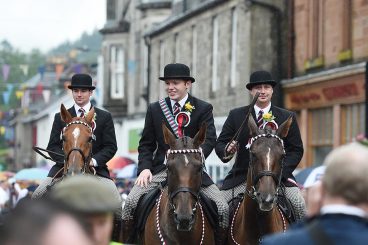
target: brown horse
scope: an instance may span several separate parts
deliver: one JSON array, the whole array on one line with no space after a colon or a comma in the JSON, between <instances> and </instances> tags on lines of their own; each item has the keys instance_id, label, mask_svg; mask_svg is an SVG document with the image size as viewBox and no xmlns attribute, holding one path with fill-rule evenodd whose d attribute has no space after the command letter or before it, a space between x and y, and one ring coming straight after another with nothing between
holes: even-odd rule
<instances>
[{"instance_id":1,"label":"brown horse","mask_svg":"<svg viewBox=\"0 0 368 245\"><path fill-rule=\"evenodd\" d=\"M93 107L85 117L73 117L65 107L62 103L60 112L62 120L66 123L62 133L63 147L64 155L65 157L63 175L66 176L70 176L78 174L89 173L95 174L94 168L90 167L89 163L92 157L92 141L94 137L92 127L92 121L94 114L94 109Z\"/></svg>"},{"instance_id":2,"label":"brown horse","mask_svg":"<svg viewBox=\"0 0 368 245\"><path fill-rule=\"evenodd\" d=\"M202 177L204 165L204 156L199 146L204 142L206 133L206 126L204 123L193 139L189 137L184 137L177 139L164 124L162 125L165 142L170 146L166 157L168 174L167 179L168 183L168 187L163 190L156 204L148 217L142 239L142 244L203 244L214 245L214 235L213 230L204 214L201 203L199 199L199 193L202 182Z\"/></svg>"},{"instance_id":3,"label":"brown horse","mask_svg":"<svg viewBox=\"0 0 368 245\"><path fill-rule=\"evenodd\" d=\"M284 145L282 138L287 136L292 120L290 116L277 130L273 130L267 127L264 129L259 129L251 116L248 123L251 139L249 143L250 161L247 173L246 191L243 201L239 203L232 218L229 231L229 244L259 244L263 235L278 232L285 231L288 225L287 221L283 214L276 204L278 192L279 192L283 165L283 159L285 155Z\"/></svg>"}]
</instances>

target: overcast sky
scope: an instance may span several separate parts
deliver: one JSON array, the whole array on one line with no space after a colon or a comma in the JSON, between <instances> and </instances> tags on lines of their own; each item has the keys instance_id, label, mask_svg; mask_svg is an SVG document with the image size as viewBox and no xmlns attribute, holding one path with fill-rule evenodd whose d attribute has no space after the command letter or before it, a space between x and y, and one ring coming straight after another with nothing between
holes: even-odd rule
<instances>
[{"instance_id":1,"label":"overcast sky","mask_svg":"<svg viewBox=\"0 0 368 245\"><path fill-rule=\"evenodd\" d=\"M33 48L38 48L44 52L67 40L74 41L85 31L89 33L96 28L102 28L106 19L106 0L0 0L0 41L7 39L12 45L12 46L26 52L30 51Z\"/></svg>"}]
</instances>

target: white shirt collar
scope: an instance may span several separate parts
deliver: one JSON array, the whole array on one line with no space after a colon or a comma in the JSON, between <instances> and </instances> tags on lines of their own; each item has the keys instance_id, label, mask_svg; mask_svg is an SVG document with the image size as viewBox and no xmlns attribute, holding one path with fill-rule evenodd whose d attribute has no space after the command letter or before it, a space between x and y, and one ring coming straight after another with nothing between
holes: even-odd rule
<instances>
[{"instance_id":1,"label":"white shirt collar","mask_svg":"<svg viewBox=\"0 0 368 245\"><path fill-rule=\"evenodd\" d=\"M91 107L91 103L89 101L85 106L81 107L76 104L74 104L75 112L76 110L76 115L79 115L79 112L78 112L80 108L83 108L86 114L87 113L88 113Z\"/></svg>"},{"instance_id":2,"label":"white shirt collar","mask_svg":"<svg viewBox=\"0 0 368 245\"><path fill-rule=\"evenodd\" d=\"M188 99L188 92L185 97L179 101L178 102L179 103L181 108L183 108L187 99ZM171 103L171 107L173 108L175 103L176 103L176 101L170 99Z\"/></svg>"},{"instance_id":3,"label":"white shirt collar","mask_svg":"<svg viewBox=\"0 0 368 245\"><path fill-rule=\"evenodd\" d=\"M368 214L362 209L354 206L342 204L333 204L331 205L326 205L322 207L320 212L321 214L336 213L351 215L360 217L367 218Z\"/></svg>"},{"instance_id":4,"label":"white shirt collar","mask_svg":"<svg viewBox=\"0 0 368 245\"><path fill-rule=\"evenodd\" d=\"M256 105L254 105L255 115L258 116L260 110L264 111L263 112L263 114L264 114L268 113L271 107L271 103L269 103L269 105L265 108L262 109Z\"/></svg>"}]
</instances>

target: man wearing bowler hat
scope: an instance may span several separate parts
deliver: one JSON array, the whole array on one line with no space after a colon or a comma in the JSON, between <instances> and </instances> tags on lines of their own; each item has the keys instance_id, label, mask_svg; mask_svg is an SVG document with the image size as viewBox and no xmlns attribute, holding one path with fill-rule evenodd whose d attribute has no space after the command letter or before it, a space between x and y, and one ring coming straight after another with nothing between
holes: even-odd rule
<instances>
[{"instance_id":1,"label":"man wearing bowler hat","mask_svg":"<svg viewBox=\"0 0 368 245\"><path fill-rule=\"evenodd\" d=\"M246 124L243 128L237 141L231 141L243 122L248 111L251 110L251 115L260 128L264 126L265 120L264 115L270 116L277 125L280 125L292 115L292 122L287 136L283 139L286 153L282 176L282 183L286 186L285 190L285 194L294 209L295 218L299 220L303 218L305 214L305 203L301 193L292 174L302 158L303 154L303 146L297 121L294 113L276 106L272 105L271 100L274 88L277 83L268 71L256 71L251 74L249 83L247 83L246 87L254 98L258 91L260 94L253 108L246 106L241 107L231 110L223 126L222 131L218 137L215 149L218 156L224 163L229 162L237 151L237 156L234 164L231 170L225 179L222 187L222 191L228 203L235 197L245 192L246 184L246 174L249 163L249 151L246 147L249 139L249 130Z\"/></svg>"},{"instance_id":2,"label":"man wearing bowler hat","mask_svg":"<svg viewBox=\"0 0 368 245\"><path fill-rule=\"evenodd\" d=\"M201 146L204 156L207 158L215 146L216 138L216 134L213 116L213 109L212 105L195 97L191 96L188 92L195 80L190 74L190 70L187 65L175 63L166 65L164 69L164 76L158 78L166 83L165 87L168 97L150 104L146 113L145 124L138 148L139 155L138 160L138 177L133 188L127 197L123 211L123 242L133 242L130 236L133 232L134 228L133 216L139 199L142 195L147 193L160 185L167 177L164 161L166 152L170 147L165 143L162 128L163 120L166 124L178 138L184 135L193 138L204 122L207 124L207 130L205 142ZM226 231L228 224L228 206L226 201L217 187L206 173L204 172L201 192L216 203L218 209L219 219L219 226L216 234L218 238L217 244L222 244L226 236ZM189 114L190 120L188 125L182 131L180 125L180 120L175 120L176 115L185 112Z\"/></svg>"},{"instance_id":3,"label":"man wearing bowler hat","mask_svg":"<svg viewBox=\"0 0 368 245\"><path fill-rule=\"evenodd\" d=\"M111 188L115 190L115 198L121 201L120 196L114 183L110 178L108 169L106 163L113 157L117 150L117 146L113 121L110 113L101 109L94 107L95 114L94 119L94 134L96 137L92 144L92 149L93 157L89 164L95 168L97 178L102 181ZM61 177L64 161L61 136L62 129L66 126L61 118L60 113L56 113L54 119L47 150L61 154L62 155L58 155L50 153L51 158L56 162L49 172L48 176L39 186L33 194L31 198L39 198L46 192L47 188L51 183L53 177ZM92 107L90 99L95 88L92 84L92 79L90 75L86 74L76 74L72 76L71 84L67 87L72 90L72 94L75 104L70 108L68 110L73 117L77 116L82 117L88 113ZM121 209L116 211L121 213Z\"/></svg>"}]
</instances>

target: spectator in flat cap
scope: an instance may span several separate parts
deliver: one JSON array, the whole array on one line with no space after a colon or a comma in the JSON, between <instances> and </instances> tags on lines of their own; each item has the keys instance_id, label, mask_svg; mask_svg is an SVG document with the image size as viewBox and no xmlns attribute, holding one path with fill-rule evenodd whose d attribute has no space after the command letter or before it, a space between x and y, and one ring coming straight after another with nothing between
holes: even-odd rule
<instances>
[{"instance_id":1,"label":"spectator in flat cap","mask_svg":"<svg viewBox=\"0 0 368 245\"><path fill-rule=\"evenodd\" d=\"M56 186L51 192L51 198L67 205L78 213L82 214L86 221L90 226L93 240L95 241L96 245L106 245L110 242L113 226L113 217L114 213L117 209L121 209L121 202L114 197L114 191L103 183L101 180L91 176L82 175L70 177L64 180Z\"/></svg>"},{"instance_id":2,"label":"spectator in flat cap","mask_svg":"<svg viewBox=\"0 0 368 245\"><path fill-rule=\"evenodd\" d=\"M19 203L11 213L6 217L4 225L0 231L0 244L5 245L66 245L94 245L93 241L88 237L88 226L78 214L62 203L45 198L36 200L26 199Z\"/></svg>"}]
</instances>

